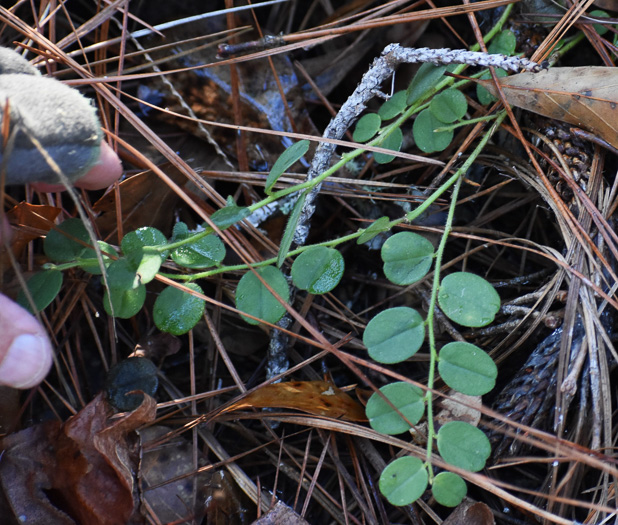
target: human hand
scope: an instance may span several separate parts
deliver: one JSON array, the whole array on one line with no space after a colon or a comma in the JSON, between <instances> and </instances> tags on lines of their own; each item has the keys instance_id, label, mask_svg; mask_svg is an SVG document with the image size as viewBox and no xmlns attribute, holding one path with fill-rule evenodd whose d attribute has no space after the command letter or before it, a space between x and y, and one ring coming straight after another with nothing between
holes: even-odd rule
<instances>
[{"instance_id":1,"label":"human hand","mask_svg":"<svg viewBox=\"0 0 618 525\"><path fill-rule=\"evenodd\" d=\"M116 154L106 142L101 142L102 135L95 111L88 101L76 91L52 79L42 77L20 56L11 50L0 48L0 122L3 118L7 99L10 110L11 132L16 133L12 151L0 151L0 161L6 152L6 179L9 184L30 183L38 191L61 191L65 187L54 183L58 178L28 137L34 137L54 160L68 179L75 182L75 186L90 190L105 188L119 178L123 169ZM17 388L31 388L41 382L48 373L52 363L53 350L45 330L31 314L4 295L0 294L0 384ZM3 217L0 226L0 245L10 241L10 227Z\"/></svg>"}]
</instances>

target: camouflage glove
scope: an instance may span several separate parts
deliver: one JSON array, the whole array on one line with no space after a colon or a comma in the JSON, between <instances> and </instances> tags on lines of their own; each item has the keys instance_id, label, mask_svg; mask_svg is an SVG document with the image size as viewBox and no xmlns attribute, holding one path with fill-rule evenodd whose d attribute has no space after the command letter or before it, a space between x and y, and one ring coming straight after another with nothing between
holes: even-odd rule
<instances>
[{"instance_id":1,"label":"camouflage glove","mask_svg":"<svg viewBox=\"0 0 618 525\"><path fill-rule=\"evenodd\" d=\"M77 91L51 78L44 77L22 57L14 51L6 48L0 48L0 123L4 118L5 109L8 102L10 123L10 135L14 135L14 142L8 141L6 151L0 140L0 167L6 170L6 183L15 185L36 182L59 183L59 179L32 141L30 136L36 139L69 180L75 181L88 172L100 159L102 133L94 105Z\"/></svg>"}]
</instances>

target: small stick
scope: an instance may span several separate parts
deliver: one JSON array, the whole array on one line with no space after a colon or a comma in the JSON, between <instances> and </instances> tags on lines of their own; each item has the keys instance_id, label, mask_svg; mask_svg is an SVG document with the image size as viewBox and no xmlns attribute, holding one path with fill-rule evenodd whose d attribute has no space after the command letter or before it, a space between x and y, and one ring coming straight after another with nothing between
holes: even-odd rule
<instances>
[{"instance_id":1,"label":"small stick","mask_svg":"<svg viewBox=\"0 0 618 525\"><path fill-rule=\"evenodd\" d=\"M322 137L334 139L341 139L347 130L366 108L367 103L377 94L382 83L390 77L401 63L429 62L439 64L463 63L471 65L487 67L491 66L518 71L522 69L535 72L541 70L542 66L525 58L461 50L418 48L405 48L397 44L389 44L375 60L353 93L342 106L339 113L331 120ZM309 193L302 208L294 239L296 246L303 246L309 233L309 221L315 210L315 199L321 187L317 186ZM321 142L318 146L306 178L311 180L326 170L335 148L334 144Z\"/></svg>"},{"instance_id":2,"label":"small stick","mask_svg":"<svg viewBox=\"0 0 618 525\"><path fill-rule=\"evenodd\" d=\"M429 62L439 64L461 63L486 67L491 66L518 71L522 69L535 72L541 70L541 66L525 58L513 57L461 50L418 48L404 48L397 44L392 44L387 46L363 76L358 86L326 128L322 137L332 139L341 139L350 127L366 108L367 102L380 93L380 87L384 81L391 77L401 63ZM294 237L295 246L303 246L308 236L311 218L315 210L315 200L320 190L320 184L308 193L301 211ZM276 365L269 365L269 373L280 371L287 358L284 353L287 343L287 333L276 329L271 335L269 350L269 361ZM312 180L327 169L336 146L331 143L320 141L305 180ZM291 321L288 313L277 323L280 327L287 328ZM226 49L219 48L219 56L231 50L229 45ZM274 37L279 46L279 37ZM243 50L252 48L246 46Z\"/></svg>"}]
</instances>

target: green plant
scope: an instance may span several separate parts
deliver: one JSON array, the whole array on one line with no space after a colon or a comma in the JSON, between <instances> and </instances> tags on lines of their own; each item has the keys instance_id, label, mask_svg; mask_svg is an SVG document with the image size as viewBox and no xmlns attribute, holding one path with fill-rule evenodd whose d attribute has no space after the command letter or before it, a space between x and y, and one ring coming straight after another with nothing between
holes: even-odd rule
<instances>
[{"instance_id":1,"label":"green plant","mask_svg":"<svg viewBox=\"0 0 618 525\"><path fill-rule=\"evenodd\" d=\"M235 291L235 305L247 323L277 323L285 313L290 296L289 283L280 268L291 258L291 280L295 287L313 294L326 294L336 287L345 271L344 258L335 247L354 240L363 245L379 234L414 221L451 189L448 217L437 250L425 237L407 230L391 235L380 250L385 277L394 284L406 286L426 278L433 266L431 298L426 317L411 308L389 308L368 322L363 338L371 358L388 365L411 358L427 339L431 367L425 389L402 382L387 384L373 394L367 405L367 416L373 429L388 434L404 433L426 416L428 428L426 458L400 457L388 465L380 477L380 489L393 505L407 505L422 495L430 483L436 500L445 505L457 505L465 495L465 484L460 476L446 471L434 476L432 458L435 443L444 461L462 469L473 471L482 469L489 454L489 442L481 431L464 422L452 421L435 430L433 415L433 391L438 374L450 388L469 395L483 395L494 387L497 371L492 359L481 349L468 343L451 342L438 351L435 340L434 319L437 306L453 321L469 328L491 324L501 302L493 287L479 276L463 272L440 277L446 243L450 233L462 178L505 117L504 111L490 118L495 120L460 167L416 208L397 220L383 216L359 231L327 242L290 249L304 200L320 183L366 150L363 146L342 156L341 160L314 179L275 191L280 176L307 153L310 142L302 140L288 148L274 165L265 183L266 198L250 206L239 206L231 199L197 231L190 231L185 223L177 223L170 239L155 228L145 227L124 235L119 250L101 241L92 244L85 226L78 219L69 219L47 235L44 247L49 260L45 277L35 276L27 283L37 309L45 308L61 288L63 270L77 267L94 274L105 272L108 285L103 302L106 312L118 318L130 318L142 309L146 298L146 286L156 278L176 282L162 290L153 304L153 321L159 329L179 336L192 329L204 313L206 298L196 282L224 272L244 272ZM395 94L375 113L366 114L355 126L355 141L392 150L394 154L374 153L376 163L391 162L403 143L402 124L416 115L412 132L417 146L426 153L445 150L453 140L453 126L464 125L468 102L453 78L443 76L447 69L457 73L461 68L423 64L407 90ZM291 194L298 195L276 257L256 263L227 266L223 264L226 249L218 234L248 217L254 211ZM163 264L175 264L176 272L160 271ZM511 41L506 33L498 33L504 46Z\"/></svg>"}]
</instances>

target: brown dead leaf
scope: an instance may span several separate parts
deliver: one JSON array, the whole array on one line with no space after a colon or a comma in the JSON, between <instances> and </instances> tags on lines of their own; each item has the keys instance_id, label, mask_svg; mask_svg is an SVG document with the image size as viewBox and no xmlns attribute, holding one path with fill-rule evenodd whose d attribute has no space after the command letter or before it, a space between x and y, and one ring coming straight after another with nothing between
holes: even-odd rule
<instances>
[{"instance_id":1,"label":"brown dead leaf","mask_svg":"<svg viewBox=\"0 0 618 525\"><path fill-rule=\"evenodd\" d=\"M464 501L455 509L443 523L443 525L495 525L493 514L488 506L483 503L475 503L471 501Z\"/></svg>"},{"instance_id":2,"label":"brown dead leaf","mask_svg":"<svg viewBox=\"0 0 618 525\"><path fill-rule=\"evenodd\" d=\"M17 517L22 517L22 521L33 523L43 523L51 525L75 525L74 521L51 502L48 496L51 486L49 474L54 469L55 457L50 442L55 440L60 430L60 422L53 421L38 425L8 436L2 440L2 459L0 463L0 486L4 497L0 497L0 516L17 523Z\"/></svg>"},{"instance_id":3,"label":"brown dead leaf","mask_svg":"<svg viewBox=\"0 0 618 525\"><path fill-rule=\"evenodd\" d=\"M110 420L111 410L101 393L92 402L65 423L50 422L10 435L2 441L3 456L0 462L0 483L12 516L27 517L29 523L62 524L86 523L94 525L111 525L142 522L134 475L138 467L138 444L134 429L155 418L156 402L148 396L138 409L118 419Z\"/></svg>"},{"instance_id":4,"label":"brown dead leaf","mask_svg":"<svg viewBox=\"0 0 618 525\"><path fill-rule=\"evenodd\" d=\"M363 407L349 396L331 383L324 381L294 381L267 385L259 389L224 410L224 413L245 408L286 408L298 410L321 416L352 421L367 421Z\"/></svg>"},{"instance_id":5,"label":"brown dead leaf","mask_svg":"<svg viewBox=\"0 0 618 525\"><path fill-rule=\"evenodd\" d=\"M21 202L6 213L6 215L13 229L13 236L11 240L11 246L16 257L19 257L29 242L45 235L50 230L53 223L62 210L57 207L42 205L35 205L25 202Z\"/></svg>"},{"instance_id":6,"label":"brown dead leaf","mask_svg":"<svg viewBox=\"0 0 618 525\"><path fill-rule=\"evenodd\" d=\"M173 209L178 197L174 191L159 177L151 171L146 171L135 175L123 181L119 186L124 232L132 231L144 226L152 226L164 232L169 230L174 218ZM98 200L93 206L95 213L99 214L96 223L103 239L109 242L118 243L116 232L117 227L116 210L116 195L115 191L110 191ZM166 164L160 167L176 184L183 185L187 178L170 164Z\"/></svg>"},{"instance_id":7,"label":"brown dead leaf","mask_svg":"<svg viewBox=\"0 0 618 525\"><path fill-rule=\"evenodd\" d=\"M618 149L618 68L584 66L569 68L553 68L536 73L522 73L498 79L507 100L510 104L547 117L559 120L587 129ZM492 80L484 80L479 82L495 96L499 96Z\"/></svg>"}]
</instances>

